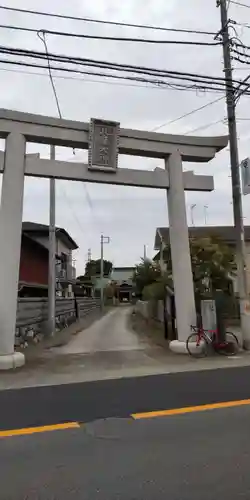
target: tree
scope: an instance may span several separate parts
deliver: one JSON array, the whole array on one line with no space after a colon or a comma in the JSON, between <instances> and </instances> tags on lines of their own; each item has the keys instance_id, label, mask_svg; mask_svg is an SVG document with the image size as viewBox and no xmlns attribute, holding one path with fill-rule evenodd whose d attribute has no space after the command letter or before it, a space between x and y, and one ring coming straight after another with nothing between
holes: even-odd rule
<instances>
[{"instance_id":1,"label":"tree","mask_svg":"<svg viewBox=\"0 0 250 500\"><path fill-rule=\"evenodd\" d=\"M115 281L111 281L106 287L104 291L106 299L107 298L112 298L117 297L117 282Z\"/></svg>"},{"instance_id":2,"label":"tree","mask_svg":"<svg viewBox=\"0 0 250 500\"><path fill-rule=\"evenodd\" d=\"M233 250L221 239L211 234L210 236L202 238L190 238L190 251L192 268L194 285L196 294L200 295L206 293L209 284L210 291L217 289L228 290L229 285L231 278L235 273L236 266L235 261L235 256ZM167 264L167 269L172 273L171 253L170 244L164 249L164 259Z\"/></svg>"},{"instance_id":3,"label":"tree","mask_svg":"<svg viewBox=\"0 0 250 500\"><path fill-rule=\"evenodd\" d=\"M138 294L142 296L143 290L146 286L156 282L157 280L161 278L161 270L159 264L155 263L148 259L141 259L141 263L137 265L134 271L133 278L133 282L135 283Z\"/></svg>"},{"instance_id":4,"label":"tree","mask_svg":"<svg viewBox=\"0 0 250 500\"><path fill-rule=\"evenodd\" d=\"M99 276L101 272L101 259L96 259L98 260L92 260L88 262L87 263L85 269L85 277L88 276L88 277L93 276ZM103 262L104 276L109 276L111 272L113 267L112 262L108 261L109 260L104 260Z\"/></svg>"},{"instance_id":5,"label":"tree","mask_svg":"<svg viewBox=\"0 0 250 500\"><path fill-rule=\"evenodd\" d=\"M79 275L76 279L76 281L81 282L87 281L86 280L86 276L84 275Z\"/></svg>"}]
</instances>

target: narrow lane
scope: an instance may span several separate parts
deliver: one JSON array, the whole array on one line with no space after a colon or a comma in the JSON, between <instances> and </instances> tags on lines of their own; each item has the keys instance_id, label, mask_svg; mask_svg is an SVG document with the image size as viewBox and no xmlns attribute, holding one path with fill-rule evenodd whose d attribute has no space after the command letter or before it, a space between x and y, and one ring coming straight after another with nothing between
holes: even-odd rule
<instances>
[{"instance_id":1,"label":"narrow lane","mask_svg":"<svg viewBox=\"0 0 250 500\"><path fill-rule=\"evenodd\" d=\"M128 318L131 313L131 307L120 306L112 310L106 315L98 321L93 324L87 329L82 331L65 346L57 349L57 353L68 354L79 354L92 353L106 351L127 351L142 349L146 348L146 343L139 342L137 337L128 327Z\"/></svg>"}]
</instances>

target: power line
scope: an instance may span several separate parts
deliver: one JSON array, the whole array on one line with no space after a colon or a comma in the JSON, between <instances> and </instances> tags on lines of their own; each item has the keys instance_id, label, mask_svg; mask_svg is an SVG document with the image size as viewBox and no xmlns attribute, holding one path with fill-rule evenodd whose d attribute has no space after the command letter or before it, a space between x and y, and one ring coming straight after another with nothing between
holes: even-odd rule
<instances>
[{"instance_id":1,"label":"power line","mask_svg":"<svg viewBox=\"0 0 250 500\"><path fill-rule=\"evenodd\" d=\"M239 57L232 57L232 61L233 60L240 62L240 63L250 65L250 61L245 60L245 61Z\"/></svg>"},{"instance_id":2,"label":"power line","mask_svg":"<svg viewBox=\"0 0 250 500\"><path fill-rule=\"evenodd\" d=\"M43 43L45 48L46 56L47 54L48 70L49 76L55 99L59 117L62 119L62 115L56 89L53 79L53 77L50 65L49 54L45 36L40 36L39 32L38 35L38 36Z\"/></svg>"},{"instance_id":3,"label":"power line","mask_svg":"<svg viewBox=\"0 0 250 500\"><path fill-rule=\"evenodd\" d=\"M224 100L224 96L222 96L206 104L192 110L191 111L184 114L159 126L155 127L152 131L156 131L166 126L170 125L179 121L187 117L192 115L197 112L211 106L212 105L222 100Z\"/></svg>"},{"instance_id":4,"label":"power line","mask_svg":"<svg viewBox=\"0 0 250 500\"><path fill-rule=\"evenodd\" d=\"M231 0L231 4L233 4L237 5L241 7L250 8L250 5L245 4L237 1L235 0Z\"/></svg>"},{"instance_id":5,"label":"power line","mask_svg":"<svg viewBox=\"0 0 250 500\"><path fill-rule=\"evenodd\" d=\"M236 25L241 27L250 28L250 25L247 23L243 23L235 22Z\"/></svg>"},{"instance_id":6,"label":"power line","mask_svg":"<svg viewBox=\"0 0 250 500\"><path fill-rule=\"evenodd\" d=\"M39 11L9 7L0 5L0 9L8 11L17 12L21 13L48 17L52 17L60 19L65 19L77 21L82 21L91 23L111 25L128 27L153 30L160 31L172 32L185 33L195 34L212 35L216 34L213 32L197 30L184 29L172 28L168 28L157 26L151 25L147 25L128 23L116 21L111 21L89 18L74 16L64 15L55 13L51 13L43 11Z\"/></svg>"},{"instance_id":7,"label":"power line","mask_svg":"<svg viewBox=\"0 0 250 500\"><path fill-rule=\"evenodd\" d=\"M211 126L221 123L224 123L224 120L220 120L222 119L215 121L209 123L195 128L188 131L189 132L184 133L184 135L188 135L188 134L196 132L200 130L203 130L210 127Z\"/></svg>"},{"instance_id":8,"label":"power line","mask_svg":"<svg viewBox=\"0 0 250 500\"><path fill-rule=\"evenodd\" d=\"M51 70L56 71L71 73L77 73L92 76L112 79L126 81L133 81L147 84L151 84L157 86L157 88L169 88L173 90L184 90L208 92L224 92L225 90L224 86L218 82L211 82L211 83L200 80L191 79L192 83L193 84L181 83L176 82L172 83L168 81L156 79L151 79L143 77L123 75L115 75L117 74L89 71L79 69L67 68L63 66L50 66ZM40 64L30 63L23 61L16 61L4 59L0 59L0 63L13 65L17 66L43 69L47 69L47 66ZM212 87L213 83L217 85L217 87ZM180 77L176 77L180 80L183 79ZM245 93L249 96L249 91ZM167 74L165 78L169 77ZM218 85L222 85L220 88ZM174 78L173 76L169 78Z\"/></svg>"},{"instance_id":9,"label":"power line","mask_svg":"<svg viewBox=\"0 0 250 500\"><path fill-rule=\"evenodd\" d=\"M146 83L151 83L146 81L144 85L121 82L122 81L107 81L103 79L96 79L75 77L71 76L53 74L53 79L60 79L65 80L86 82L95 83L127 87L135 87L147 89L152 90L166 90L166 86L160 86L158 85L150 86ZM33 71L29 71L17 69L3 68L0 67L0 71L27 75L32 76L41 76L47 78L47 74L41 72ZM198 89L186 87L180 88L175 88L169 84L167 87L168 90L181 91L197 91ZM14 63L16 62L1 60L0 58L0 64L6 62L14 65L19 63ZM45 66L35 65L31 65L31 67L35 67L45 69L47 68ZM68 70L70 72L74 73L78 73L78 71ZM86 72L82 71L81 74L86 74ZM26 62L21 65L26 66ZM92 75L96 75L93 71ZM28 68L30 66L27 63ZM246 67L241 69L247 69ZM219 99L223 99L223 97Z\"/></svg>"},{"instance_id":10,"label":"power line","mask_svg":"<svg viewBox=\"0 0 250 500\"><path fill-rule=\"evenodd\" d=\"M213 77L209 75L200 75L196 73L187 73L176 71L165 70L154 68L150 68L142 66L128 65L124 64L77 57L71 57L58 54L48 53L48 57L55 62L62 62L70 64L76 64L80 65L125 72L139 73L145 75L166 77L174 79L179 79L189 81L196 83L203 83L207 85L212 82L215 85L225 86L225 79L222 77ZM19 49L1 46L0 49L0 53L11 55L23 56L35 59L47 59L47 55L38 51L33 51L25 49ZM242 84L242 82L234 79L234 83Z\"/></svg>"},{"instance_id":11,"label":"power line","mask_svg":"<svg viewBox=\"0 0 250 500\"><path fill-rule=\"evenodd\" d=\"M70 200L69 199L65 189L61 182L59 185L68 204L68 206L69 206L73 216L80 230L84 236L85 238L85 233L79 220L78 217L75 212L73 208Z\"/></svg>"},{"instance_id":12,"label":"power line","mask_svg":"<svg viewBox=\"0 0 250 500\"><path fill-rule=\"evenodd\" d=\"M52 71L50 64L48 48L45 36L41 36L38 32L38 36L42 42L43 42L47 58L48 68L49 77L54 95L56 103L58 114L60 119L62 119L62 114L60 106L59 100L53 78ZM81 229L82 232L85 233L84 232L80 223L79 222L78 218L75 214L70 203L66 194L66 190L63 189L64 195L68 203L76 221Z\"/></svg>"},{"instance_id":13,"label":"power line","mask_svg":"<svg viewBox=\"0 0 250 500\"><path fill-rule=\"evenodd\" d=\"M199 126L195 128L191 129L187 132L186 132L182 135L187 135L191 133L193 134L193 133L198 131L203 130L212 126L220 123L226 125L226 123L227 119L225 118L223 119L222 119L210 122L204 125ZM250 121L250 118L237 118L237 121ZM224 100L224 97L223 98Z\"/></svg>"},{"instance_id":14,"label":"power line","mask_svg":"<svg viewBox=\"0 0 250 500\"><path fill-rule=\"evenodd\" d=\"M250 55L245 52L240 52L239 50L231 49L231 53L235 54L241 57L249 58L250 56Z\"/></svg>"},{"instance_id":15,"label":"power line","mask_svg":"<svg viewBox=\"0 0 250 500\"><path fill-rule=\"evenodd\" d=\"M248 49L249 51L250 47L250 46L248 46L242 43L241 44L237 43L234 43L233 45L238 48L244 49Z\"/></svg>"},{"instance_id":16,"label":"power line","mask_svg":"<svg viewBox=\"0 0 250 500\"><path fill-rule=\"evenodd\" d=\"M88 39L107 41L131 42L135 43L160 44L190 45L201 46L216 46L221 45L221 42L210 42L182 40L168 40L139 38L125 37L104 36L98 35L92 35L68 32L57 31L44 29L40 30L39 31L33 28L27 28L18 26L10 25L0 25L0 28L27 32L38 33L56 36L73 37L73 38Z\"/></svg>"}]
</instances>

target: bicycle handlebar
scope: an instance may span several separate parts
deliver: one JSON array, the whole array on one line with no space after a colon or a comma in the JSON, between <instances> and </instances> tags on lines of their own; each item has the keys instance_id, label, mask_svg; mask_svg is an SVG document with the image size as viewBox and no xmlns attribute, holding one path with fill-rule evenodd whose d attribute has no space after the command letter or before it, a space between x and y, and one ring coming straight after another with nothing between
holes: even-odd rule
<instances>
[{"instance_id":1,"label":"bicycle handlebar","mask_svg":"<svg viewBox=\"0 0 250 500\"><path fill-rule=\"evenodd\" d=\"M191 330L195 332L196 333L200 331L200 332L211 333L216 333L217 335L218 331L216 330L205 329L201 327L200 329L199 327L192 325L190 325Z\"/></svg>"}]
</instances>

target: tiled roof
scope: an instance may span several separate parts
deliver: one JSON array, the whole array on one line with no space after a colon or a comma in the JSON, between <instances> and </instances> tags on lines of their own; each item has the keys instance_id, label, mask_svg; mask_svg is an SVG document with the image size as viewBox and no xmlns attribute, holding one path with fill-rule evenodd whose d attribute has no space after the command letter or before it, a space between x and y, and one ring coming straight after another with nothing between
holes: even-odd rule
<instances>
[{"instance_id":1,"label":"tiled roof","mask_svg":"<svg viewBox=\"0 0 250 500\"><path fill-rule=\"evenodd\" d=\"M221 238L224 242L235 245L236 241L235 234L235 230L234 226L203 226L199 227L197 226L189 227L189 233L190 237L195 237L199 238L211 236L216 236ZM154 249L159 250L160 248L161 238L165 244L169 244L169 228L167 227L162 228L157 228L155 238L155 244ZM245 226L245 241L250 242L250 226Z\"/></svg>"}]
</instances>

